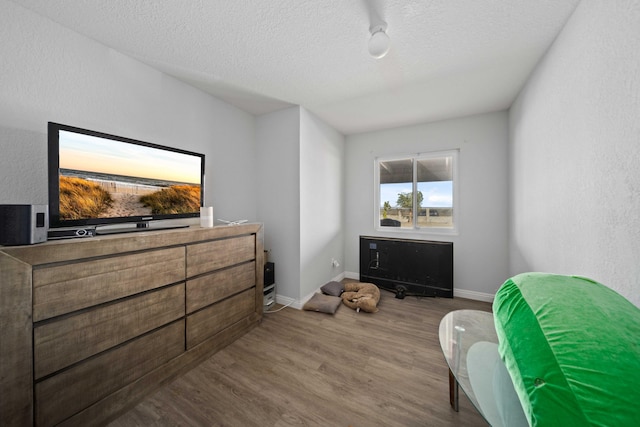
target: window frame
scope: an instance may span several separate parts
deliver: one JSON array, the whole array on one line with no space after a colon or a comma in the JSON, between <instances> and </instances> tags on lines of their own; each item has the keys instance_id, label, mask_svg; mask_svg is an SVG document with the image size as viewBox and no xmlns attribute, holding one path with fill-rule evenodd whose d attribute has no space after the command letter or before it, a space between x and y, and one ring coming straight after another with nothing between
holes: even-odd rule
<instances>
[{"instance_id":1,"label":"window frame","mask_svg":"<svg viewBox=\"0 0 640 427\"><path fill-rule=\"evenodd\" d=\"M451 149L430 152L409 154L378 157L374 158L374 230L382 232L388 232L401 234L406 233L437 234L438 235L458 235L459 231L459 212L460 208L459 199L459 149ZM404 160L412 160L413 170L412 195L416 196L418 183L417 178L417 164L420 159L451 157L453 162L452 167L452 219L453 225L450 227L440 227L428 226L420 227L417 225L418 217L418 207L414 198L412 217L413 223L413 227L397 227L381 226L380 223L381 216L380 211L381 202L380 197L380 163L384 162Z\"/></svg>"}]
</instances>

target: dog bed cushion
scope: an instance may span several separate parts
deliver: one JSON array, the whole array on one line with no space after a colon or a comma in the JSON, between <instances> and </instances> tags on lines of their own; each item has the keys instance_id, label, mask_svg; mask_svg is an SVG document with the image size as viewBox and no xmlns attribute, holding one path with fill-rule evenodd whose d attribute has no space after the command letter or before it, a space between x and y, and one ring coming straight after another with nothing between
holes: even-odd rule
<instances>
[{"instance_id":1,"label":"dog bed cushion","mask_svg":"<svg viewBox=\"0 0 640 427\"><path fill-rule=\"evenodd\" d=\"M324 285L320 288L323 294L324 293L325 294L339 297L342 293L344 290L344 285L340 282L335 281L331 281Z\"/></svg>"},{"instance_id":2,"label":"dog bed cushion","mask_svg":"<svg viewBox=\"0 0 640 427\"><path fill-rule=\"evenodd\" d=\"M497 293L493 305L495 325L499 341L499 352L508 370L530 426L581 426L592 425L623 426L640 425L640 337L640 310L612 289L586 278L538 273L525 273L508 279Z\"/></svg>"},{"instance_id":3,"label":"dog bed cushion","mask_svg":"<svg viewBox=\"0 0 640 427\"><path fill-rule=\"evenodd\" d=\"M340 297L325 295L320 293L316 293L303 305L303 310L313 311L331 314L334 314L340 305L342 301Z\"/></svg>"}]
</instances>

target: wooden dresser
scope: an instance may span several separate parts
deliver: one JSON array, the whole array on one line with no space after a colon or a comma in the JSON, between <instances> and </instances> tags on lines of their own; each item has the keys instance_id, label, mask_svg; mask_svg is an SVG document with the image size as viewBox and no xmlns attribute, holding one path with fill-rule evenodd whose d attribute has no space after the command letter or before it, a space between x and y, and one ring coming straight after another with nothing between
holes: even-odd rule
<instances>
[{"instance_id":1,"label":"wooden dresser","mask_svg":"<svg viewBox=\"0 0 640 427\"><path fill-rule=\"evenodd\" d=\"M191 368L256 326L261 319L263 307L263 231L261 224L151 231L50 242L32 246L0 247L0 426L101 425L121 414L164 383Z\"/></svg>"}]
</instances>

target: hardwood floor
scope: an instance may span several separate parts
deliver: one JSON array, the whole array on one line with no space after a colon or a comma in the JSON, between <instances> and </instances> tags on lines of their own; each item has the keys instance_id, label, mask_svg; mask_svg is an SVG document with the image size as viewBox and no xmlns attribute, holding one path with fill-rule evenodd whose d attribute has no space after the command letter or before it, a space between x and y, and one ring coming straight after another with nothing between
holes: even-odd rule
<instances>
[{"instance_id":1,"label":"hardwood floor","mask_svg":"<svg viewBox=\"0 0 640 427\"><path fill-rule=\"evenodd\" d=\"M449 404L447 366L439 346L438 329L440 319L450 311L458 309L492 310L489 303L460 299L406 297L402 300L395 299L393 293L382 291L378 314L358 313L343 305L332 315L286 308L276 313L265 314L262 324L197 367L170 383L110 424L111 427L146 426L339 426L349 427L390 426L487 426L461 390L459 412L453 411Z\"/></svg>"}]
</instances>

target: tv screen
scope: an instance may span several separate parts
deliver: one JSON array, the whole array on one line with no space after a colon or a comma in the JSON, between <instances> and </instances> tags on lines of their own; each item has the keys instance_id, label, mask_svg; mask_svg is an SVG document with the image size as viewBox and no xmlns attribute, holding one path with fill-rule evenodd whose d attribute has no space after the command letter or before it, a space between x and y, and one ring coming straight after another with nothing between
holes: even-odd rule
<instances>
[{"instance_id":1,"label":"tv screen","mask_svg":"<svg viewBox=\"0 0 640 427\"><path fill-rule=\"evenodd\" d=\"M81 227L120 223L137 223L139 228L148 228L150 221L196 217L200 216L200 207L204 205L204 155L179 149L55 123L48 122L49 200L50 227Z\"/></svg>"}]
</instances>

